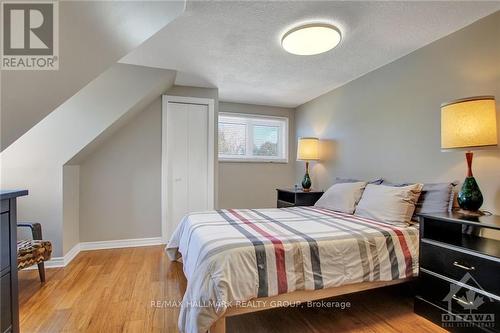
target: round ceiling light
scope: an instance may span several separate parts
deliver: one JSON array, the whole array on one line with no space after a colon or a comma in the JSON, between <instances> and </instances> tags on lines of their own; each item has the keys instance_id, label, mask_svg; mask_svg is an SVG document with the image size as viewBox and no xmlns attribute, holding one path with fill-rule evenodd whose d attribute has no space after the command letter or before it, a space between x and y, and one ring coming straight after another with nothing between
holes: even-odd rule
<instances>
[{"instance_id":1,"label":"round ceiling light","mask_svg":"<svg viewBox=\"0 0 500 333\"><path fill-rule=\"evenodd\" d=\"M284 35L281 41L282 46L287 52L298 55L313 55L323 53L332 49L340 43L341 39L341 33L335 26L327 24L307 24L309 25L300 26L289 31Z\"/></svg>"}]
</instances>

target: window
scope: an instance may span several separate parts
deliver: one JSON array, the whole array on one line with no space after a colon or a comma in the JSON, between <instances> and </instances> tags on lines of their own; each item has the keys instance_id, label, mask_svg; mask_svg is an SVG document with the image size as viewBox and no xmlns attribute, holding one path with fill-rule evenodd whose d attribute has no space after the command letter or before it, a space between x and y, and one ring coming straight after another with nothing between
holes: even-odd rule
<instances>
[{"instance_id":1,"label":"window","mask_svg":"<svg viewBox=\"0 0 500 333\"><path fill-rule=\"evenodd\" d=\"M219 113L218 128L218 138L219 160L226 161L278 162L288 162L288 119L283 117L276 117L246 114L226 113Z\"/></svg>"}]
</instances>

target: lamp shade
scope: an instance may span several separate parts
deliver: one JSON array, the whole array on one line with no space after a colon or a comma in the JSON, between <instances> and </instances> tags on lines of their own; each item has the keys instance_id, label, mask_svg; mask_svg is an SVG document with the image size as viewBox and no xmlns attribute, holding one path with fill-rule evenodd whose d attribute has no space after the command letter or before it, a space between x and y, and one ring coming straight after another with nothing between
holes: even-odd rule
<instances>
[{"instance_id":1,"label":"lamp shade","mask_svg":"<svg viewBox=\"0 0 500 333\"><path fill-rule=\"evenodd\" d=\"M298 142L297 153L297 160L303 160L307 161L314 160L319 160L319 139L311 137L302 137L304 138L299 138Z\"/></svg>"},{"instance_id":2,"label":"lamp shade","mask_svg":"<svg viewBox=\"0 0 500 333\"><path fill-rule=\"evenodd\" d=\"M481 96L457 100L441 105L441 149L470 149L491 146L496 146L498 142L496 117L495 100L493 96Z\"/></svg>"}]
</instances>

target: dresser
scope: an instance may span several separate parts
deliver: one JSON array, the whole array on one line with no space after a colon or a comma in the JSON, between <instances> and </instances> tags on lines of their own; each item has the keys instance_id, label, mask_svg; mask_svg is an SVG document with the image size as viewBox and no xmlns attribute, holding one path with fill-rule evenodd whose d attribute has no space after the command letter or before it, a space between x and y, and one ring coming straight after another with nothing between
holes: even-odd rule
<instances>
[{"instance_id":1,"label":"dresser","mask_svg":"<svg viewBox=\"0 0 500 333\"><path fill-rule=\"evenodd\" d=\"M420 215L420 248L419 263L420 269L415 300L415 312L442 327L452 332L500 332L500 217L495 215L474 217L457 213L436 214Z\"/></svg>"},{"instance_id":2,"label":"dresser","mask_svg":"<svg viewBox=\"0 0 500 333\"><path fill-rule=\"evenodd\" d=\"M277 207L280 208L290 207L297 206L313 206L316 202L323 194L325 192L321 191L313 190L306 192L301 189L277 189Z\"/></svg>"},{"instance_id":3,"label":"dresser","mask_svg":"<svg viewBox=\"0 0 500 333\"><path fill-rule=\"evenodd\" d=\"M0 333L13 332L19 332L18 286L17 273L17 230L16 203L17 197L27 195L28 191L0 191L1 212L0 229L0 289Z\"/></svg>"}]
</instances>

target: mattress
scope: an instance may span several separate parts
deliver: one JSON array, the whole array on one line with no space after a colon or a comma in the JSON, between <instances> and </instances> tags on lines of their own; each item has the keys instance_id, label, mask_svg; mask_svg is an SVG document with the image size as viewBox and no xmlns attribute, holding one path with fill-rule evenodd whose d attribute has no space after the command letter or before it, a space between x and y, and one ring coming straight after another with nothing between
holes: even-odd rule
<instances>
[{"instance_id":1,"label":"mattress","mask_svg":"<svg viewBox=\"0 0 500 333\"><path fill-rule=\"evenodd\" d=\"M179 331L184 332L206 332L210 327L225 311L228 306L241 304L257 297L266 297L301 290L314 290L367 281L387 281L412 277L418 273L418 229L411 226L396 226L366 218L315 207L293 207L276 209L229 209L189 214L180 222L166 248L170 260L182 260L184 272L188 281L179 316Z\"/></svg>"}]
</instances>

